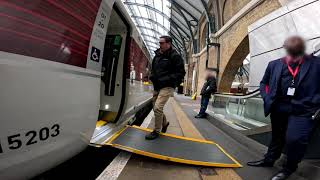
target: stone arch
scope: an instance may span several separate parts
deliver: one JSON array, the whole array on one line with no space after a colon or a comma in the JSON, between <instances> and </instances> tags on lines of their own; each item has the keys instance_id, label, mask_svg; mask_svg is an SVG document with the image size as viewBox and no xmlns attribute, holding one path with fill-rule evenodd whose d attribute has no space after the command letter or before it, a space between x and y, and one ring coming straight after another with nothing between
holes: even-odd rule
<instances>
[{"instance_id":1,"label":"stone arch","mask_svg":"<svg viewBox=\"0 0 320 180\"><path fill-rule=\"evenodd\" d=\"M224 24L226 23L237 13L247 4L251 1L249 0L237 0L239 1L231 0L225 0L223 4L222 13L222 23Z\"/></svg>"},{"instance_id":2,"label":"stone arch","mask_svg":"<svg viewBox=\"0 0 320 180\"><path fill-rule=\"evenodd\" d=\"M243 38L243 39L233 53L228 61L228 62L222 74L219 84L219 91L224 92L229 92L233 82L236 74L238 70L241 66L243 62L244 59L246 58L250 51L249 48L249 40L248 35Z\"/></svg>"}]
</instances>

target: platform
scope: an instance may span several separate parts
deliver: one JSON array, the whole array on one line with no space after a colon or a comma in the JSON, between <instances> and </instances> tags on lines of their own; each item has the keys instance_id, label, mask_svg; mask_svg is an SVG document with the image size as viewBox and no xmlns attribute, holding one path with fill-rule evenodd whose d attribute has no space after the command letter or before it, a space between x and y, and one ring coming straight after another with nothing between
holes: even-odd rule
<instances>
[{"instance_id":1,"label":"platform","mask_svg":"<svg viewBox=\"0 0 320 180\"><path fill-rule=\"evenodd\" d=\"M280 169L279 165L273 168L257 168L246 166L247 161L258 159L262 157L264 148L260 151L250 149L249 147L238 142L214 125L209 121L205 119L195 119L196 111L200 108L199 100L193 101L188 97L177 95L175 95L175 98L171 98L165 108L165 113L170 123L167 133L173 134L178 136L182 136L212 141L221 145L229 154L237 159L244 167L242 168L220 168L206 167L190 165L186 165L174 162L165 161L126 152L122 152L114 160L101 174L97 179L100 180L108 179L131 180L138 180L142 179L149 180L165 180L163 179L187 180L257 180L257 176L259 180L267 180ZM144 123L143 127L153 127L154 123L152 112ZM305 179L296 174L291 177L291 180L305 180Z\"/></svg>"}]
</instances>

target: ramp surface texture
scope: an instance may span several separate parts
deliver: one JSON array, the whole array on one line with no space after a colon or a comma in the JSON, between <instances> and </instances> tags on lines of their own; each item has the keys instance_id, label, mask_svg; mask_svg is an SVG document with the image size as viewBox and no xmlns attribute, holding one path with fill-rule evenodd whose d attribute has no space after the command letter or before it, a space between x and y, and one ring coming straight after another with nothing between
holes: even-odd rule
<instances>
[{"instance_id":1,"label":"ramp surface texture","mask_svg":"<svg viewBox=\"0 0 320 180\"><path fill-rule=\"evenodd\" d=\"M138 154L155 158L165 160L182 163L189 164L206 166L221 167L242 167L239 163L229 155L217 144L211 141L201 140L183 137L167 134L161 134L160 138L151 141L149 140L145 140L145 135L151 131L150 129L146 129L134 126L128 126L117 134L107 143L113 147L132 152Z\"/></svg>"}]
</instances>

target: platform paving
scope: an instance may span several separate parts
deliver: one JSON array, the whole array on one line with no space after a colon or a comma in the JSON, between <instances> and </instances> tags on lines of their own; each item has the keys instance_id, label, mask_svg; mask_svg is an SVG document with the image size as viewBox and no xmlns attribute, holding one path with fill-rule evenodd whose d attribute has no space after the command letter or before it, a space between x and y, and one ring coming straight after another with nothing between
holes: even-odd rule
<instances>
[{"instance_id":1,"label":"platform paving","mask_svg":"<svg viewBox=\"0 0 320 180\"><path fill-rule=\"evenodd\" d=\"M142 180L140 179L149 180L163 180L167 179L186 180L195 180L200 179L199 171L192 166L169 162L164 161L146 157L138 155L133 155L129 161L118 178L118 180ZM170 98L168 104L164 107L164 111L167 117L170 122L170 126L168 128L167 132L176 135L183 136L183 133L172 105L173 98ZM149 125L149 129L150 128L154 127L154 117Z\"/></svg>"},{"instance_id":2,"label":"platform paving","mask_svg":"<svg viewBox=\"0 0 320 180\"><path fill-rule=\"evenodd\" d=\"M251 149L243 144L237 141L222 130L217 127L207 119L197 119L193 117L197 114L198 107L200 109L200 99L193 100L189 97L178 95L174 97L176 101L181 107L185 113L192 122L196 128L201 134L205 139L213 141L217 143L227 150L227 152L237 159L244 167L240 168L234 169L237 174L244 180L269 180L271 176L281 169L280 167L266 168L257 168L248 166L245 164L249 161L262 159L264 151L258 151ZM289 180L304 180L306 179L295 174ZM214 120L211 116L209 120Z\"/></svg>"},{"instance_id":3,"label":"platform paving","mask_svg":"<svg viewBox=\"0 0 320 180\"><path fill-rule=\"evenodd\" d=\"M215 169L211 168L207 168L196 166L187 165L159 160L141 156L133 154L127 165L123 170L118 179L121 180L129 180L147 179L158 180L174 179L189 180L200 180L205 179L209 180L218 179L226 179L235 180L242 179L230 168L225 169L219 168ZM178 105L175 101L175 99L171 98L166 106L164 110L167 117L170 122L170 125L167 133L175 134L176 135L196 138L203 139L203 138L187 117L183 111ZM154 127L154 121L153 119L149 127Z\"/></svg>"},{"instance_id":4,"label":"platform paving","mask_svg":"<svg viewBox=\"0 0 320 180\"><path fill-rule=\"evenodd\" d=\"M172 180L224 180L268 180L275 173L279 170L279 167L269 168L255 168L246 166L247 161L258 159L262 157L263 153L254 151L242 144L238 142L208 120L204 119L196 119L194 118L200 106L199 103L199 99L195 101L192 100L188 97L177 95L175 97L170 99L164 110L168 120L170 121L170 125L168 129L168 133L183 136L214 141L224 148L227 152L239 161L244 167L242 168L208 168L182 164L155 159L134 154L130 155L130 158L118 177L119 180ZM290 178L290 180L303 180L305 179L295 175ZM148 128L154 127L154 120L153 118Z\"/></svg>"}]
</instances>

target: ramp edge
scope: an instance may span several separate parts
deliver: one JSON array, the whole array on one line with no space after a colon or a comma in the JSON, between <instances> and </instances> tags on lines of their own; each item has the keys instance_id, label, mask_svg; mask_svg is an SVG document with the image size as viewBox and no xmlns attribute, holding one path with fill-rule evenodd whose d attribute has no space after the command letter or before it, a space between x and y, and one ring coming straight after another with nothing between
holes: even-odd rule
<instances>
[{"instance_id":1,"label":"ramp edge","mask_svg":"<svg viewBox=\"0 0 320 180\"><path fill-rule=\"evenodd\" d=\"M244 167L243 166L229 154L219 145L211 141L202 140L200 139L190 138L163 133L160 133L161 135L169 137L191 141L201 143L216 145L221 152L223 153L230 159L234 162L234 164L216 163L200 161L190 160L173 157L158 154L140 150L118 144L113 144L112 142L123 133L126 129L130 128L134 128L140 130L148 132L152 132L152 130L147 128L143 128L138 126L129 126L127 125L126 127L120 130L112 136L106 144L119 149L133 153L149 157L168 161L181 163L186 164L201 166L215 167L236 168Z\"/></svg>"},{"instance_id":2,"label":"ramp edge","mask_svg":"<svg viewBox=\"0 0 320 180\"><path fill-rule=\"evenodd\" d=\"M238 168L242 167L238 162L234 162L236 163L234 164L214 163L198 161L182 159L178 158L161 155L144 151L124 146L117 144L112 144L111 146L122 150L127 151L132 153L149 157L168 161L181 163L186 164L201 166L228 168ZM233 159L234 158L230 159L233 160Z\"/></svg>"}]
</instances>

